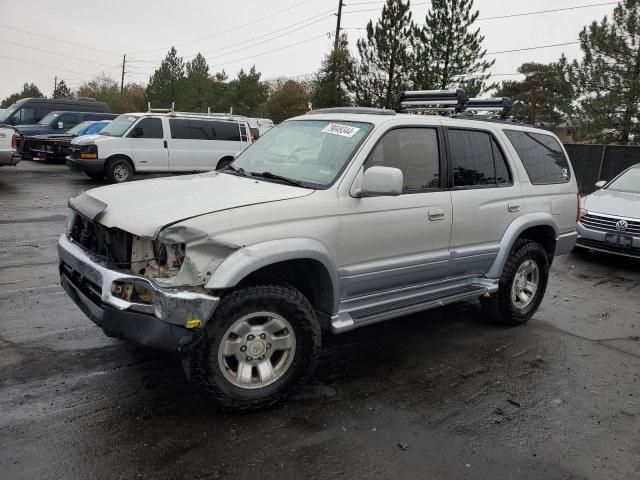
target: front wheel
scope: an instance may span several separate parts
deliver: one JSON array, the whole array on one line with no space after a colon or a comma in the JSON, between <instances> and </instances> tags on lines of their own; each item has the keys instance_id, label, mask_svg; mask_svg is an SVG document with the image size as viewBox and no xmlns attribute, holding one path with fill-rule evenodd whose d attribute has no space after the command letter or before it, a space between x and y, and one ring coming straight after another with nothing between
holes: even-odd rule
<instances>
[{"instance_id":1,"label":"front wheel","mask_svg":"<svg viewBox=\"0 0 640 480\"><path fill-rule=\"evenodd\" d=\"M491 321L506 325L518 325L527 322L536 312L543 299L547 284L550 265L548 255L544 248L539 243L525 239L519 239L514 245L509 255L499 282L498 292L489 298L481 298L481 306Z\"/></svg>"},{"instance_id":2,"label":"front wheel","mask_svg":"<svg viewBox=\"0 0 640 480\"><path fill-rule=\"evenodd\" d=\"M307 299L296 288L280 285L260 285L240 289L223 298L214 315L207 325L205 339L189 353L184 364L187 376L217 403L230 410L249 410L263 408L280 400L311 373L320 349L321 335L315 312Z\"/></svg>"},{"instance_id":3,"label":"front wheel","mask_svg":"<svg viewBox=\"0 0 640 480\"><path fill-rule=\"evenodd\" d=\"M105 169L106 177L109 183L122 183L128 181L133 177L134 172L131 162L123 158L116 158L108 162Z\"/></svg>"}]
</instances>

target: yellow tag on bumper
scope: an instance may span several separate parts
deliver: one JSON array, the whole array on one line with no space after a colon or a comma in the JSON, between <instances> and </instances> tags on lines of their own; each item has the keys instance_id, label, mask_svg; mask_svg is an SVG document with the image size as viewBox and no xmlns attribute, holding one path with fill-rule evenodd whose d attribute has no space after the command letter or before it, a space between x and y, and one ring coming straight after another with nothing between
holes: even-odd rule
<instances>
[{"instance_id":1,"label":"yellow tag on bumper","mask_svg":"<svg viewBox=\"0 0 640 480\"><path fill-rule=\"evenodd\" d=\"M191 329L199 327L202 325L202 321L198 319L191 319L193 320L188 320L185 325L185 326L187 329Z\"/></svg>"}]
</instances>

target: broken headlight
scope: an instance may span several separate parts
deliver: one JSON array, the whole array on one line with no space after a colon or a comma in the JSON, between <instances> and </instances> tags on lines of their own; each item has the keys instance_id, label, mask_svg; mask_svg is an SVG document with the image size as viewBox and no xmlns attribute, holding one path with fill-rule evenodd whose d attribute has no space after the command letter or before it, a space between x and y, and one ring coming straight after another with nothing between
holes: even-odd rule
<instances>
[{"instance_id":1,"label":"broken headlight","mask_svg":"<svg viewBox=\"0 0 640 480\"><path fill-rule=\"evenodd\" d=\"M155 262L158 268L158 273L157 278L170 278L176 276L182 267L185 257L185 253L186 247L184 243L165 244L165 243L154 242Z\"/></svg>"}]
</instances>

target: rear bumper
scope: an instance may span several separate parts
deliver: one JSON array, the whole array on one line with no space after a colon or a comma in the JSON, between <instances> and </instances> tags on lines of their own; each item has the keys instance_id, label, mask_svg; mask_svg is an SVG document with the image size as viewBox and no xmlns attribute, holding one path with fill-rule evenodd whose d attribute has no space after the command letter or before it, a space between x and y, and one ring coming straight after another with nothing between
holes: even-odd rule
<instances>
[{"instance_id":1,"label":"rear bumper","mask_svg":"<svg viewBox=\"0 0 640 480\"><path fill-rule=\"evenodd\" d=\"M127 272L109 268L97 258L63 235L58 242L58 252L60 259L61 284L64 290L85 314L109 336L125 339L143 345L167 351L174 351L186 348L199 337L203 327L213 314L219 302L219 298L186 290L159 288L146 278L133 275ZM120 282L138 284L153 291L153 299L151 303L140 303L124 300L111 294L113 282ZM200 320L201 324L199 328L189 329L185 326L189 320Z\"/></svg>"},{"instance_id":2,"label":"rear bumper","mask_svg":"<svg viewBox=\"0 0 640 480\"><path fill-rule=\"evenodd\" d=\"M0 154L0 166L14 166L21 161L21 157L13 151L2 151Z\"/></svg>"},{"instance_id":3,"label":"rear bumper","mask_svg":"<svg viewBox=\"0 0 640 480\"><path fill-rule=\"evenodd\" d=\"M81 172L86 172L90 174L102 174L104 171L105 159L74 159L68 157L66 160L66 164L72 171Z\"/></svg>"},{"instance_id":4,"label":"rear bumper","mask_svg":"<svg viewBox=\"0 0 640 480\"><path fill-rule=\"evenodd\" d=\"M571 252L575 246L578 236L576 231L571 232L559 235L556 242L555 256L565 255Z\"/></svg>"}]
</instances>

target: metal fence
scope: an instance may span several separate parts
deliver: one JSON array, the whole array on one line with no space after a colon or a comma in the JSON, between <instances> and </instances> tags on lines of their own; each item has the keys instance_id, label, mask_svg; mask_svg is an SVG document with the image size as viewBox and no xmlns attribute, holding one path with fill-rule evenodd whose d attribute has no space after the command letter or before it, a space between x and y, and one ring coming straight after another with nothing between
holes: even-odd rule
<instances>
[{"instance_id":1,"label":"metal fence","mask_svg":"<svg viewBox=\"0 0 640 480\"><path fill-rule=\"evenodd\" d=\"M629 166L640 163L640 146L599 145L585 144L564 144L574 169L580 193L587 194L595 190L594 184L600 180L610 180Z\"/></svg>"}]
</instances>

